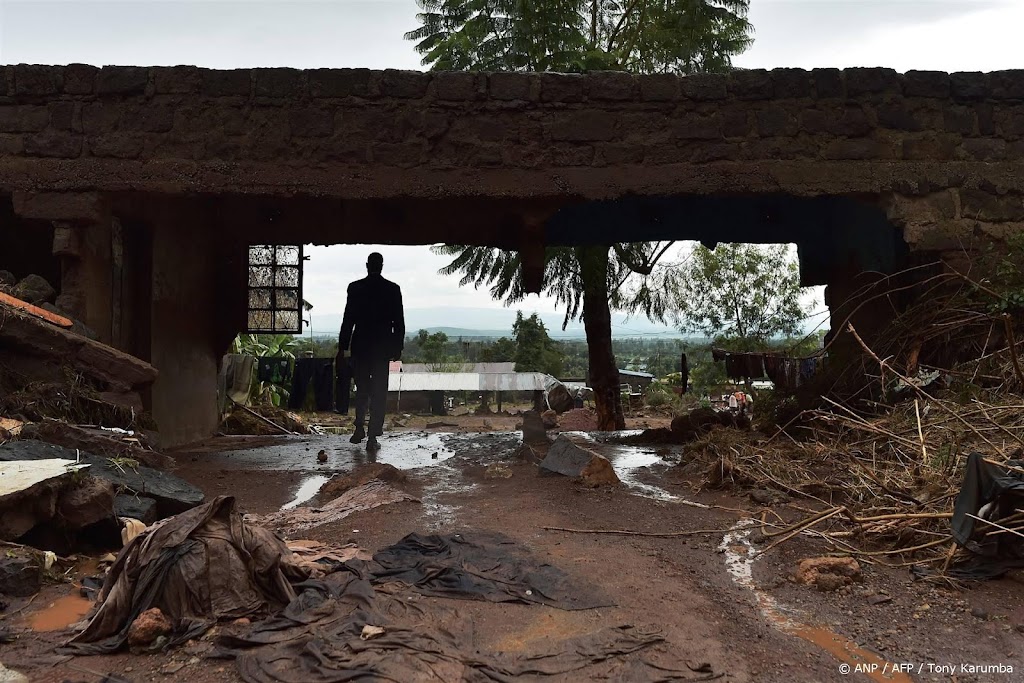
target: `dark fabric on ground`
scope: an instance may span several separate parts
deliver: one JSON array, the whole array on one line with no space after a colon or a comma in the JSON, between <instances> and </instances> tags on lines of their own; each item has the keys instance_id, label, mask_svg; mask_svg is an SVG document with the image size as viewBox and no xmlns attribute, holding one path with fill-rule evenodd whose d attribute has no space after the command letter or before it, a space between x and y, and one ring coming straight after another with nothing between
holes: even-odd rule
<instances>
[{"instance_id":1,"label":"dark fabric on ground","mask_svg":"<svg viewBox=\"0 0 1024 683\"><path fill-rule=\"evenodd\" d=\"M505 535L492 532L479 532L465 535L430 535L410 534L397 543L376 553L371 561L362 568L375 583L397 581L408 584L427 595L502 602L537 603L568 610L576 610L610 606L615 603L594 588L573 582L558 568L536 560Z\"/></svg>"},{"instance_id":2,"label":"dark fabric on ground","mask_svg":"<svg viewBox=\"0 0 1024 683\"><path fill-rule=\"evenodd\" d=\"M100 595L101 604L85 630L66 643L66 651L75 654L101 654L115 651L124 645L131 623L145 610L156 606L168 617L175 629L169 644L177 644L198 636L219 619L233 619L251 615L264 610L279 610L293 600L296 594L291 584L308 578L309 571L299 565L283 542L267 529L246 524L234 508L234 498L221 496L206 504L178 515L148 529L134 539L123 549L110 569Z\"/></svg>"},{"instance_id":3,"label":"dark fabric on ground","mask_svg":"<svg viewBox=\"0 0 1024 683\"><path fill-rule=\"evenodd\" d=\"M963 484L957 498L951 523L953 537L958 544L972 553L971 558L950 568L949 575L966 579L980 579L995 578L1014 568L1024 567L1024 539L1010 533L983 535L996 528L969 517L968 513L998 523L1000 519L1024 508L1024 474L985 462L982 454L972 453L968 457ZM1006 465L1024 470L1024 461L1010 460Z\"/></svg>"},{"instance_id":4,"label":"dark fabric on ground","mask_svg":"<svg viewBox=\"0 0 1024 683\"><path fill-rule=\"evenodd\" d=\"M310 581L295 587L303 591L278 618L251 627L246 633L220 636L217 641L219 657L237 657L237 669L244 680L253 683L333 683L353 681L435 681L504 682L576 672L643 649L663 641L659 633L624 626L607 628L533 652L517 654L481 653L450 627L459 614L441 605L418 606L392 587L375 587L355 573L343 570L332 574L322 581ZM630 662L638 668L630 680L643 681L664 680L665 672L640 662ZM364 641L360 636L365 625L383 628L384 634Z\"/></svg>"}]
</instances>

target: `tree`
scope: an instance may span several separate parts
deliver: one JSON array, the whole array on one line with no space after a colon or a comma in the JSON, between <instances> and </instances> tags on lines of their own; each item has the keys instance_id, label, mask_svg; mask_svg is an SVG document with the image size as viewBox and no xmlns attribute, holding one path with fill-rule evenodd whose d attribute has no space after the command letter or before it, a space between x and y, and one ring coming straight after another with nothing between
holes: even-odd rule
<instances>
[{"instance_id":1,"label":"tree","mask_svg":"<svg viewBox=\"0 0 1024 683\"><path fill-rule=\"evenodd\" d=\"M751 28L746 18L749 0L487 0L418 0L420 28L405 34L423 57L423 64L437 70L480 70L580 72L587 70L625 70L641 73L687 73L721 71L731 67L731 57L749 47ZM611 308L640 312L659 320L665 312L660 290L647 282L671 244L622 244L546 249L547 263L543 287L567 307L566 321L582 316L588 341L589 379L595 394L599 430L624 428L617 369L611 342ZM488 285L494 298L513 303L525 297L518 255L482 247L446 246L437 251L456 257L441 273L463 273L462 284Z\"/></svg>"},{"instance_id":2,"label":"tree","mask_svg":"<svg viewBox=\"0 0 1024 683\"><path fill-rule=\"evenodd\" d=\"M546 327L536 313L527 318L523 317L522 312L517 312L517 318L513 328L513 335L515 339L516 349L515 359L517 372L542 372L552 376L557 377L561 374L564 360L564 355L555 342L549 337Z\"/></svg>"},{"instance_id":3,"label":"tree","mask_svg":"<svg viewBox=\"0 0 1024 683\"><path fill-rule=\"evenodd\" d=\"M797 263L787 245L720 244L712 251L698 244L691 255L689 268L679 274L673 284L677 324L684 331L698 331L714 339L716 343L736 351L766 350L779 337L796 335L807 313L800 301L801 290Z\"/></svg>"},{"instance_id":4,"label":"tree","mask_svg":"<svg viewBox=\"0 0 1024 683\"><path fill-rule=\"evenodd\" d=\"M482 362L492 363L505 362L514 362L516 359L517 347L514 341L506 337L502 337L484 348L480 353L480 358Z\"/></svg>"}]
</instances>

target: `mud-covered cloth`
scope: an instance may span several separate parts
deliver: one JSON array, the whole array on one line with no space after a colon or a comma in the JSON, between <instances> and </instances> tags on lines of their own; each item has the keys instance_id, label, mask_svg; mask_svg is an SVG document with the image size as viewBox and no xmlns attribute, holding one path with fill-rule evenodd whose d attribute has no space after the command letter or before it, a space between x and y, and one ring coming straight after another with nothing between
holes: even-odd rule
<instances>
[{"instance_id":1,"label":"mud-covered cloth","mask_svg":"<svg viewBox=\"0 0 1024 683\"><path fill-rule=\"evenodd\" d=\"M972 452L968 457L963 483L955 504L951 524L953 538L959 545L972 553L971 558L950 568L949 574L959 578L984 579L1000 576L1010 569L1024 566L1024 538L1010 533L988 534L998 528L967 515L973 515L1004 526L1016 527L1015 522L1001 523L1000 520L1024 509L1024 461L1011 460L1006 463L1007 467L985 462L984 455Z\"/></svg>"},{"instance_id":2,"label":"mud-covered cloth","mask_svg":"<svg viewBox=\"0 0 1024 683\"><path fill-rule=\"evenodd\" d=\"M375 586L356 571L341 570L320 581L309 581L295 587L303 592L277 617L253 626L245 634L218 637L218 657L234 657L241 677L250 683L324 683L376 681L420 681L459 682L532 680L541 677L568 675L565 680L584 680L573 674L609 663L663 641L659 632L622 626L607 628L526 653L482 653L458 627L459 617L455 610L436 603L424 604L409 600L406 588ZM630 681L680 680L665 678L665 669L633 660Z\"/></svg>"},{"instance_id":3,"label":"mud-covered cloth","mask_svg":"<svg viewBox=\"0 0 1024 683\"><path fill-rule=\"evenodd\" d=\"M397 543L376 553L372 562L361 565L356 561L349 565L360 570L375 583L400 582L413 586L417 591L426 595L503 602L536 603L567 610L577 610L611 606L614 602L603 595L594 587L571 579L557 567L537 560L506 535L495 532L475 532L464 534L442 535L410 534Z\"/></svg>"},{"instance_id":4,"label":"mud-covered cloth","mask_svg":"<svg viewBox=\"0 0 1024 683\"><path fill-rule=\"evenodd\" d=\"M130 625L139 614L153 607L159 608L171 621L175 629L168 643L172 645L197 637L219 619L235 619L265 611L280 611L297 596L291 584L306 580L311 572L273 533L261 527L246 524L236 511L234 497L220 496L210 502L154 525L132 540L120 553L108 573L99 597L100 606L85 629L65 645L67 652L77 654L100 654L116 651L125 643Z\"/></svg>"}]
</instances>

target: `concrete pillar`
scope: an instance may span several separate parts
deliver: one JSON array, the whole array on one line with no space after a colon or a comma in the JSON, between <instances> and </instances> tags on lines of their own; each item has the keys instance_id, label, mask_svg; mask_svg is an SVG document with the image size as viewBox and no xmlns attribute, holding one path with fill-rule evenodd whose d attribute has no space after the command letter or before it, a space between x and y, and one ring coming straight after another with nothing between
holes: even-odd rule
<instances>
[{"instance_id":1,"label":"concrete pillar","mask_svg":"<svg viewBox=\"0 0 1024 683\"><path fill-rule=\"evenodd\" d=\"M159 430L162 446L175 446L207 438L214 433L219 420L217 404L217 376L220 357L226 349L217 349L217 303L215 243L205 216L198 212L175 211L164 214L152 227L152 259L151 362L161 373L152 388L152 411Z\"/></svg>"}]
</instances>

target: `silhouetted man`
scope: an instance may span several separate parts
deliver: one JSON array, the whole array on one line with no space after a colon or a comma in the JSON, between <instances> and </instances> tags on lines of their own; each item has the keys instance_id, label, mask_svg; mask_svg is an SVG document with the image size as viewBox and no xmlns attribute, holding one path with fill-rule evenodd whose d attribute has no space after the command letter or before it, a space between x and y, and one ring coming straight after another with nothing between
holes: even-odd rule
<instances>
[{"instance_id":1,"label":"silhouetted man","mask_svg":"<svg viewBox=\"0 0 1024 683\"><path fill-rule=\"evenodd\" d=\"M366 450L376 450L380 447L376 437L382 435L388 383L389 361L399 359L404 345L405 329L403 307L400 286L381 277L383 256L375 252L369 255L366 265L369 276L349 284L347 302L339 338L339 355L346 355L351 352L354 379L356 384L356 401L355 432L349 441L359 444L367 435L364 429L368 404L371 414Z\"/></svg>"}]
</instances>

